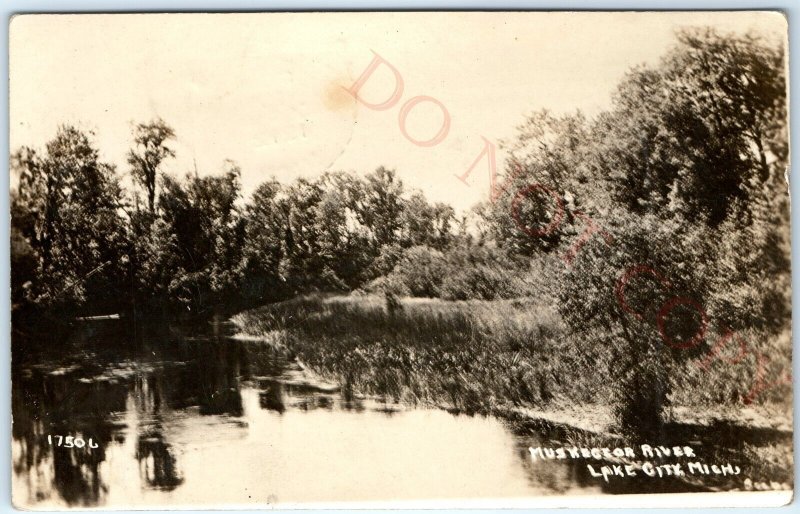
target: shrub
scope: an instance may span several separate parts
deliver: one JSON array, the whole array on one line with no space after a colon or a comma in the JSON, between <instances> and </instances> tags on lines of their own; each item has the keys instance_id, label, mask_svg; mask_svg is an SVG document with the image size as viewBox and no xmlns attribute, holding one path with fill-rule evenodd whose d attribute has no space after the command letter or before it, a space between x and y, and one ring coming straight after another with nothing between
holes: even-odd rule
<instances>
[{"instance_id":1,"label":"shrub","mask_svg":"<svg viewBox=\"0 0 800 514\"><path fill-rule=\"evenodd\" d=\"M473 266L463 267L451 267L441 286L441 298L449 300L462 300L475 299L488 300L517 297L524 294L520 279L514 274L508 270L493 266L478 264Z\"/></svg>"}]
</instances>

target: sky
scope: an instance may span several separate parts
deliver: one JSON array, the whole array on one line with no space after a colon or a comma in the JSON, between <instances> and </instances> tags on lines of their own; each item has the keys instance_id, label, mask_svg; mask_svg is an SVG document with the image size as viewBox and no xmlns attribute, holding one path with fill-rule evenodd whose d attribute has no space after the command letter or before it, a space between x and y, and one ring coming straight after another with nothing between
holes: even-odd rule
<instances>
[{"instance_id":1,"label":"sky","mask_svg":"<svg viewBox=\"0 0 800 514\"><path fill-rule=\"evenodd\" d=\"M780 13L733 12L649 13L323 13L24 15L13 18L10 29L10 149L24 145L40 148L55 135L58 125L68 123L92 132L103 160L116 164L122 174L130 172L125 157L131 145L133 124L160 117L176 130L175 157L164 164L165 171L178 176L196 170L201 175L221 172L227 158L241 166L244 196L272 175L285 183L301 176L314 177L327 170L342 170L365 174L382 165L394 169L407 186L422 190L430 200L446 202L461 211L489 196L488 159L481 157L465 184L455 177L465 173L485 149L484 139L494 144L512 137L526 114L545 108L557 113L580 110L590 117L609 107L615 86L631 66L655 63L675 43L674 32L678 27L711 24L724 31L758 31L784 38L787 24ZM356 98L348 91L378 55L383 60L365 80ZM387 102L394 91L399 76L404 86L396 102L379 111L367 105ZM434 139L447 118L450 126L441 142L425 147L411 142ZM496 155L498 171L502 169L503 152Z\"/></svg>"}]
</instances>

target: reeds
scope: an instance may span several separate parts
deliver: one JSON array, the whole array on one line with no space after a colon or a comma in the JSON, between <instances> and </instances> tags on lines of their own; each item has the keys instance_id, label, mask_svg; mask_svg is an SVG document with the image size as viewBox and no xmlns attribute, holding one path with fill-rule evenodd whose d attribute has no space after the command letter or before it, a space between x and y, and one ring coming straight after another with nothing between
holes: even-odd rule
<instances>
[{"instance_id":1,"label":"reeds","mask_svg":"<svg viewBox=\"0 0 800 514\"><path fill-rule=\"evenodd\" d=\"M594 402L598 393L596 377L570 378L580 374L580 370L570 369L577 358L560 358L556 354L566 348L565 331L552 308L529 300L469 301L451 302L434 299L402 299L393 309L382 296L336 296L310 295L236 315L234 321L249 334L262 335L279 330L286 331L286 345L290 352L323 376L340 381L345 388L398 400L445 406L469 412L487 412L499 404L540 405L556 400Z\"/></svg>"},{"instance_id":2,"label":"reeds","mask_svg":"<svg viewBox=\"0 0 800 514\"><path fill-rule=\"evenodd\" d=\"M609 371L620 349L609 348L602 334L571 335L554 308L532 299L451 301L423 298L388 299L381 295L354 295L340 296L317 294L303 296L239 314L233 318L243 333L272 341L328 379L340 381L345 388L398 400L446 406L468 411L488 411L498 405L540 406L548 404L569 408L584 405L611 405L614 401L614 389L620 387ZM673 383L672 405L690 406L726 405L730 410L741 406L740 399L752 386L754 365L724 366L717 363L702 370L691 360L670 377ZM773 350L772 359L790 362L790 356ZM774 400L767 393L762 400Z\"/></svg>"}]
</instances>

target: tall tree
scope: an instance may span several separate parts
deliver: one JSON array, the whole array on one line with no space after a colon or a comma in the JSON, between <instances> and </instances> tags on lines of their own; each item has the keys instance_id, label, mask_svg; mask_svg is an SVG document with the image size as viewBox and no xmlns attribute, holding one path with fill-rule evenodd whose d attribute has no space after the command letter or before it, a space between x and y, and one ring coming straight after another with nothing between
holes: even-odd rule
<instances>
[{"instance_id":1,"label":"tall tree","mask_svg":"<svg viewBox=\"0 0 800 514\"><path fill-rule=\"evenodd\" d=\"M402 232L400 239L403 246L409 246L426 245L441 251L449 245L452 239L452 229L455 219L454 210L450 206L440 203L430 204L421 192L415 191L404 203L400 221Z\"/></svg>"},{"instance_id":2,"label":"tall tree","mask_svg":"<svg viewBox=\"0 0 800 514\"><path fill-rule=\"evenodd\" d=\"M161 119L158 118L148 123L141 123L136 125L133 132L135 146L129 151L127 160L131 167L131 171L135 181L143 187L147 195L148 208L151 214L155 214L157 179L161 164L166 158L175 156L174 150L167 146L167 141L175 137L174 130Z\"/></svg>"},{"instance_id":3,"label":"tall tree","mask_svg":"<svg viewBox=\"0 0 800 514\"><path fill-rule=\"evenodd\" d=\"M396 243L398 239L403 207L402 195L404 190L402 181L398 178L395 171L382 166L366 176L365 185L363 191L363 204L364 208L360 214L364 225L370 228L377 247Z\"/></svg>"},{"instance_id":4,"label":"tall tree","mask_svg":"<svg viewBox=\"0 0 800 514\"><path fill-rule=\"evenodd\" d=\"M173 275L169 280L169 297L178 301L178 304L194 312L204 312L226 303L234 304L237 300L235 293L240 285L242 251L244 239L244 225L237 203L240 197L240 167L227 160L222 174L202 177L192 174L187 174L184 181L179 181L168 175L164 175L162 193L159 199L160 221L163 225L170 245L162 251L172 251Z\"/></svg>"},{"instance_id":5,"label":"tall tree","mask_svg":"<svg viewBox=\"0 0 800 514\"><path fill-rule=\"evenodd\" d=\"M261 302L276 300L286 294L284 277L280 276L280 264L285 255L284 240L286 232L286 217L282 214L279 204L282 187L278 180L273 179L258 185L243 213L246 229L244 242L242 267L245 278L243 282L243 294L252 301Z\"/></svg>"}]
</instances>

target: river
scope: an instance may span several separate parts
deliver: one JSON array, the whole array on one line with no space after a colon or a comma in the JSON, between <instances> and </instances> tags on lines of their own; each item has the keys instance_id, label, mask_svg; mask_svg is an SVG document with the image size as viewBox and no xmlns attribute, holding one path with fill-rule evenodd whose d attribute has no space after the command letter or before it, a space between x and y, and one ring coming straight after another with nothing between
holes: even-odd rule
<instances>
[{"instance_id":1,"label":"river","mask_svg":"<svg viewBox=\"0 0 800 514\"><path fill-rule=\"evenodd\" d=\"M515 498L559 494L598 494L602 482L588 474L584 461L531 461L528 446L558 445L545 434L521 433L504 420L409 406L366 397L345 398L334 385L309 382L301 367L263 344L234 339L230 324L208 324L194 330L158 330L148 334L112 330L116 321L78 326L69 339L15 351L12 368L13 381L12 480L15 505L39 509L68 506L131 508L150 507L207 507L281 503L428 499ZM82 448L64 446L65 436L72 436Z\"/></svg>"}]
</instances>

